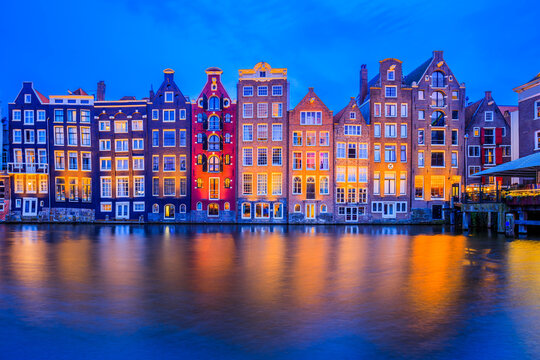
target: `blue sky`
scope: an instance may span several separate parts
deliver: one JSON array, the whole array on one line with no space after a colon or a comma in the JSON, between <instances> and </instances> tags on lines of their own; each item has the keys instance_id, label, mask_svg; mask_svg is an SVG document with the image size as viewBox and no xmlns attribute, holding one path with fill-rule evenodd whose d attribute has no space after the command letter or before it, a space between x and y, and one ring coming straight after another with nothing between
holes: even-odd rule
<instances>
[{"instance_id":1,"label":"blue sky","mask_svg":"<svg viewBox=\"0 0 540 360\"><path fill-rule=\"evenodd\" d=\"M204 70L211 65L224 69L223 80L231 96L235 97L238 69L253 67L255 63L264 60L274 67L288 67L291 87L291 107L295 106L311 86L332 110L337 111L346 105L350 97L358 94L358 75L361 64L367 64L370 79L378 69L378 60L390 57L401 59L406 74L431 56L432 50L442 50L458 81L466 83L468 96L472 102L482 97L485 90L491 90L498 104L516 104L517 98L512 88L527 81L540 71L540 31L537 24L540 7L539 2L517 0L467 1L455 0L449 5L444 1L311 1L307 2L287 1L155 1L135 0L113 1L42 1L29 0L3 2L0 23L2 38L0 62L0 98L4 112L19 91L22 81L29 80L44 94L62 94L80 87L93 94L98 80L106 80L108 100L130 94L139 98L147 96L151 83L156 90L163 78L162 69L170 67L176 70L175 79L185 94L191 97L197 96L205 82Z\"/></svg>"}]
</instances>

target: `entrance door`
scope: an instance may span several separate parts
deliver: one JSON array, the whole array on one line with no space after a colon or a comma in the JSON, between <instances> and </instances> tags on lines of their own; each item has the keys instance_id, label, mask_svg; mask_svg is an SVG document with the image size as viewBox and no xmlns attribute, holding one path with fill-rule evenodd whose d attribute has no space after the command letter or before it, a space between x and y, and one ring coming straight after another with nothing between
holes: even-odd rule
<instances>
[{"instance_id":1,"label":"entrance door","mask_svg":"<svg viewBox=\"0 0 540 360\"><path fill-rule=\"evenodd\" d=\"M395 204L392 202L384 202L383 205L383 218L395 218Z\"/></svg>"},{"instance_id":2,"label":"entrance door","mask_svg":"<svg viewBox=\"0 0 540 360\"><path fill-rule=\"evenodd\" d=\"M456 183L452 184L452 197L453 197L455 202L457 202L459 201L460 193L460 185L459 183Z\"/></svg>"},{"instance_id":3,"label":"entrance door","mask_svg":"<svg viewBox=\"0 0 540 360\"><path fill-rule=\"evenodd\" d=\"M22 215L25 216L31 217L32 216L37 216L37 198L24 198L23 201L23 211Z\"/></svg>"},{"instance_id":4,"label":"entrance door","mask_svg":"<svg viewBox=\"0 0 540 360\"><path fill-rule=\"evenodd\" d=\"M358 221L358 208L356 207L347 207L346 210L346 221L350 222L354 222Z\"/></svg>"},{"instance_id":5,"label":"entrance door","mask_svg":"<svg viewBox=\"0 0 540 360\"><path fill-rule=\"evenodd\" d=\"M164 218L167 220L173 220L175 217L175 206L171 204L167 204L164 208Z\"/></svg>"},{"instance_id":6,"label":"entrance door","mask_svg":"<svg viewBox=\"0 0 540 360\"><path fill-rule=\"evenodd\" d=\"M309 219L314 219L315 217L315 204L306 204L306 218Z\"/></svg>"},{"instance_id":7,"label":"entrance door","mask_svg":"<svg viewBox=\"0 0 540 360\"><path fill-rule=\"evenodd\" d=\"M129 219L129 203L125 202L118 202L120 203L116 203L116 219Z\"/></svg>"}]
</instances>

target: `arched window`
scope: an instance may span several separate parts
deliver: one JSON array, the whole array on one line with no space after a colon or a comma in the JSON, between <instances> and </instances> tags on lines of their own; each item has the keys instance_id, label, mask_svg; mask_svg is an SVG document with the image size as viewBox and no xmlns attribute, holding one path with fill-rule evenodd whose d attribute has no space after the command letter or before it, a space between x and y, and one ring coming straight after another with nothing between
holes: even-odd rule
<instances>
[{"instance_id":1,"label":"arched window","mask_svg":"<svg viewBox=\"0 0 540 360\"><path fill-rule=\"evenodd\" d=\"M157 204L153 204L152 208L152 212L155 213L159 213L159 205Z\"/></svg>"},{"instance_id":2,"label":"arched window","mask_svg":"<svg viewBox=\"0 0 540 360\"><path fill-rule=\"evenodd\" d=\"M445 105L445 95L444 93L439 91L436 91L432 93L432 106L435 107L444 107Z\"/></svg>"},{"instance_id":3,"label":"arched window","mask_svg":"<svg viewBox=\"0 0 540 360\"><path fill-rule=\"evenodd\" d=\"M295 204L294 207L294 212L301 212L301 208L300 204Z\"/></svg>"},{"instance_id":4,"label":"arched window","mask_svg":"<svg viewBox=\"0 0 540 360\"><path fill-rule=\"evenodd\" d=\"M218 117L219 116L214 115L209 118L208 126L208 130L213 131L219 131L220 129L220 121Z\"/></svg>"},{"instance_id":5,"label":"arched window","mask_svg":"<svg viewBox=\"0 0 540 360\"><path fill-rule=\"evenodd\" d=\"M186 206L185 204L181 204L180 207L179 212L182 213L186 213Z\"/></svg>"},{"instance_id":6,"label":"arched window","mask_svg":"<svg viewBox=\"0 0 540 360\"><path fill-rule=\"evenodd\" d=\"M224 210L229 211L230 209L230 204L229 202L225 202L224 206Z\"/></svg>"},{"instance_id":7,"label":"arched window","mask_svg":"<svg viewBox=\"0 0 540 360\"><path fill-rule=\"evenodd\" d=\"M214 96L213 96L209 98L209 103L208 101L209 106L208 108L209 110L218 111L220 110L220 101L218 97Z\"/></svg>"},{"instance_id":8,"label":"arched window","mask_svg":"<svg viewBox=\"0 0 540 360\"><path fill-rule=\"evenodd\" d=\"M214 134L209 137L208 144L208 151L219 151L220 149L220 140L218 136Z\"/></svg>"},{"instance_id":9,"label":"arched window","mask_svg":"<svg viewBox=\"0 0 540 360\"><path fill-rule=\"evenodd\" d=\"M311 176L306 178L306 199L315 199L315 178Z\"/></svg>"},{"instance_id":10,"label":"arched window","mask_svg":"<svg viewBox=\"0 0 540 360\"><path fill-rule=\"evenodd\" d=\"M203 163L203 156L204 155L200 154L198 155L197 156L197 165L202 165Z\"/></svg>"},{"instance_id":11,"label":"arched window","mask_svg":"<svg viewBox=\"0 0 540 360\"><path fill-rule=\"evenodd\" d=\"M436 71L432 73L431 86L434 87L444 87L445 85L445 79L444 74L440 71Z\"/></svg>"},{"instance_id":12,"label":"arched window","mask_svg":"<svg viewBox=\"0 0 540 360\"><path fill-rule=\"evenodd\" d=\"M322 213L326 213L327 211L327 205L325 204L321 204L320 208L320 212Z\"/></svg>"},{"instance_id":13,"label":"arched window","mask_svg":"<svg viewBox=\"0 0 540 360\"><path fill-rule=\"evenodd\" d=\"M208 205L208 216L218 216L219 214L219 205L216 203L212 203Z\"/></svg>"},{"instance_id":14,"label":"arched window","mask_svg":"<svg viewBox=\"0 0 540 360\"><path fill-rule=\"evenodd\" d=\"M201 178L197 178L196 183L197 181L197 188L202 188L203 186L203 179Z\"/></svg>"},{"instance_id":15,"label":"arched window","mask_svg":"<svg viewBox=\"0 0 540 360\"><path fill-rule=\"evenodd\" d=\"M300 177L294 177L293 180L293 194L301 194L302 192L302 182Z\"/></svg>"},{"instance_id":16,"label":"arched window","mask_svg":"<svg viewBox=\"0 0 540 360\"><path fill-rule=\"evenodd\" d=\"M226 188L230 188L231 182L230 178L226 178L224 182L225 189Z\"/></svg>"},{"instance_id":17,"label":"arched window","mask_svg":"<svg viewBox=\"0 0 540 360\"><path fill-rule=\"evenodd\" d=\"M197 202L196 207L197 210L200 211L202 210L202 202Z\"/></svg>"},{"instance_id":18,"label":"arched window","mask_svg":"<svg viewBox=\"0 0 540 360\"><path fill-rule=\"evenodd\" d=\"M209 163L208 172L219 172L220 170L220 162L218 157L214 155L209 158Z\"/></svg>"},{"instance_id":19,"label":"arched window","mask_svg":"<svg viewBox=\"0 0 540 360\"><path fill-rule=\"evenodd\" d=\"M225 122L230 123L231 121L231 116L230 114L226 114L225 117Z\"/></svg>"},{"instance_id":20,"label":"arched window","mask_svg":"<svg viewBox=\"0 0 540 360\"><path fill-rule=\"evenodd\" d=\"M203 143L203 135L202 133L198 133L197 136L197 143Z\"/></svg>"},{"instance_id":21,"label":"arched window","mask_svg":"<svg viewBox=\"0 0 540 360\"><path fill-rule=\"evenodd\" d=\"M320 194L328 194L329 192L329 178L327 177L321 177L320 180L319 189L320 187Z\"/></svg>"},{"instance_id":22,"label":"arched window","mask_svg":"<svg viewBox=\"0 0 540 360\"><path fill-rule=\"evenodd\" d=\"M203 121L203 116L200 112L197 116L197 121L198 123L202 123Z\"/></svg>"},{"instance_id":23,"label":"arched window","mask_svg":"<svg viewBox=\"0 0 540 360\"><path fill-rule=\"evenodd\" d=\"M444 127L445 125L445 114L441 111L435 111L432 113L431 120L431 126L438 127Z\"/></svg>"},{"instance_id":24,"label":"arched window","mask_svg":"<svg viewBox=\"0 0 540 360\"><path fill-rule=\"evenodd\" d=\"M227 133L226 135L225 133L225 141L226 143L230 143L231 141L231 134Z\"/></svg>"}]
</instances>

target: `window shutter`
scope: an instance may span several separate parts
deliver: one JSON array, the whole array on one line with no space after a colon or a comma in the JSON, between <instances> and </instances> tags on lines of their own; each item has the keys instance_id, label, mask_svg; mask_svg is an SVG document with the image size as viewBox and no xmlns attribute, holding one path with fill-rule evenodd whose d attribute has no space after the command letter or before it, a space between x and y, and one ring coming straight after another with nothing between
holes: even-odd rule
<instances>
[{"instance_id":1,"label":"window shutter","mask_svg":"<svg viewBox=\"0 0 540 360\"><path fill-rule=\"evenodd\" d=\"M483 128L481 128L481 144L483 145L485 142L485 129Z\"/></svg>"},{"instance_id":2,"label":"window shutter","mask_svg":"<svg viewBox=\"0 0 540 360\"><path fill-rule=\"evenodd\" d=\"M204 95L203 93L203 108L204 110L208 110L208 98L205 93Z\"/></svg>"},{"instance_id":3,"label":"window shutter","mask_svg":"<svg viewBox=\"0 0 540 360\"><path fill-rule=\"evenodd\" d=\"M203 159L202 170L203 172L207 172L207 159L206 155L203 154Z\"/></svg>"},{"instance_id":4,"label":"window shutter","mask_svg":"<svg viewBox=\"0 0 540 360\"><path fill-rule=\"evenodd\" d=\"M220 117L220 130L223 130L224 118L225 115L223 113Z\"/></svg>"},{"instance_id":5,"label":"window shutter","mask_svg":"<svg viewBox=\"0 0 540 360\"><path fill-rule=\"evenodd\" d=\"M223 151L223 137L220 136L220 151Z\"/></svg>"},{"instance_id":6,"label":"window shutter","mask_svg":"<svg viewBox=\"0 0 540 360\"><path fill-rule=\"evenodd\" d=\"M482 167L482 171L483 170L483 166L485 163L485 152L483 147L480 147L480 155Z\"/></svg>"},{"instance_id":7,"label":"window shutter","mask_svg":"<svg viewBox=\"0 0 540 360\"><path fill-rule=\"evenodd\" d=\"M496 128L495 131L496 139L496 143L497 145L502 144L502 128Z\"/></svg>"},{"instance_id":8,"label":"window shutter","mask_svg":"<svg viewBox=\"0 0 540 360\"><path fill-rule=\"evenodd\" d=\"M496 163L497 165L502 164L502 149L503 148L499 147L495 149ZM498 128L497 130L499 130Z\"/></svg>"},{"instance_id":9,"label":"window shutter","mask_svg":"<svg viewBox=\"0 0 540 360\"><path fill-rule=\"evenodd\" d=\"M203 134L203 150L208 150L208 142L206 134Z\"/></svg>"},{"instance_id":10,"label":"window shutter","mask_svg":"<svg viewBox=\"0 0 540 360\"><path fill-rule=\"evenodd\" d=\"M224 107L224 99L223 94L220 98L220 109L221 111Z\"/></svg>"},{"instance_id":11,"label":"window shutter","mask_svg":"<svg viewBox=\"0 0 540 360\"><path fill-rule=\"evenodd\" d=\"M223 155L221 155L220 158L220 166L219 164L220 168L220 172L223 172Z\"/></svg>"}]
</instances>

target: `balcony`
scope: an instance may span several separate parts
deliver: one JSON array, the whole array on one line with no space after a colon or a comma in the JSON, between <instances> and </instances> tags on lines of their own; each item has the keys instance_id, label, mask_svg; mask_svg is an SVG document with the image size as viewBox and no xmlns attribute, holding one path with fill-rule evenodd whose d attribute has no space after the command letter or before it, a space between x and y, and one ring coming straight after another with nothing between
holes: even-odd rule
<instances>
[{"instance_id":1,"label":"balcony","mask_svg":"<svg viewBox=\"0 0 540 360\"><path fill-rule=\"evenodd\" d=\"M36 163L27 163L11 162L7 164L8 166L8 173L11 174L48 174L48 164Z\"/></svg>"}]
</instances>

